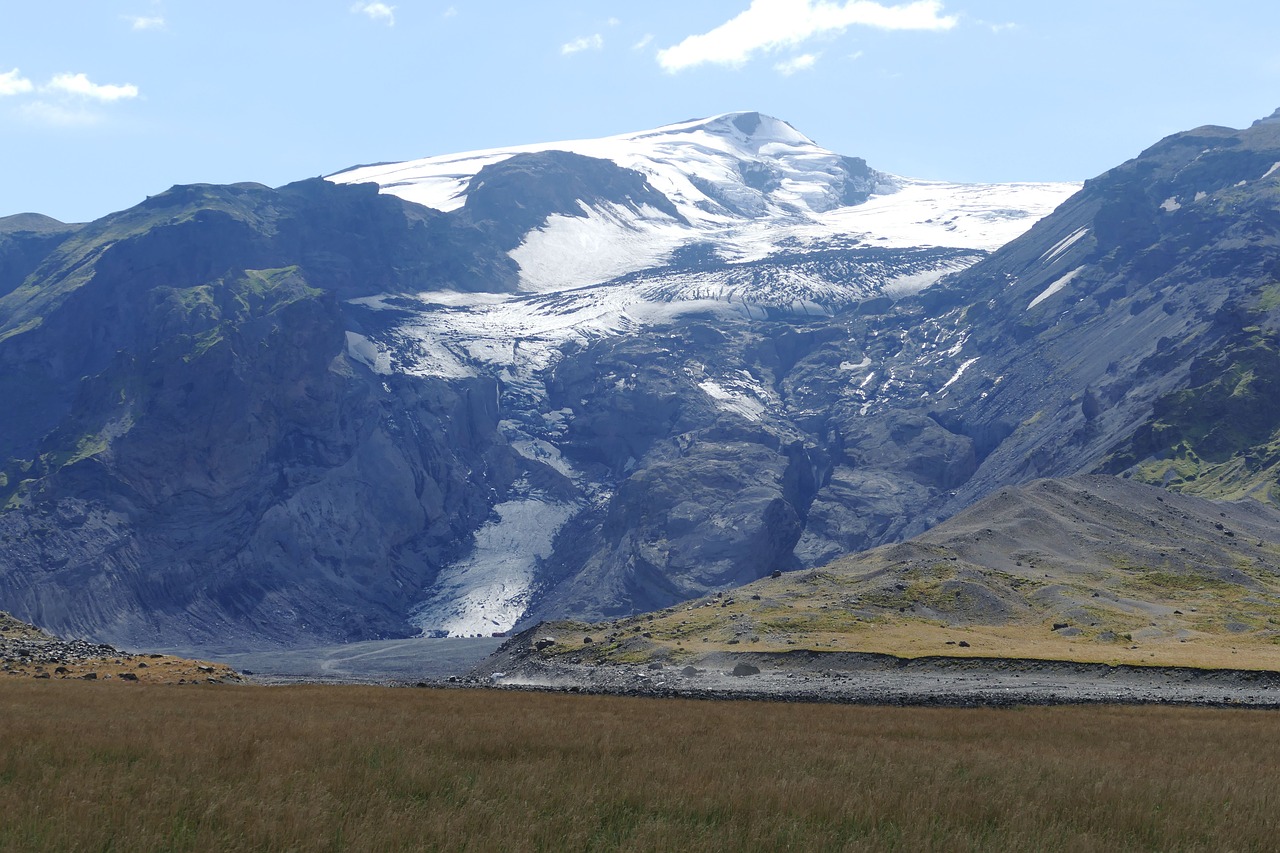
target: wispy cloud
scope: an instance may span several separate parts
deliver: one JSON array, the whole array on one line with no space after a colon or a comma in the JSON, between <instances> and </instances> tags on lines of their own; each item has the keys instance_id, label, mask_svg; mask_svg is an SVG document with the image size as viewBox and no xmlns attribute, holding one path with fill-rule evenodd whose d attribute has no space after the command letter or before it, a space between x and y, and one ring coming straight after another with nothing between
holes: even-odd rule
<instances>
[{"instance_id":1,"label":"wispy cloud","mask_svg":"<svg viewBox=\"0 0 1280 853\"><path fill-rule=\"evenodd\" d=\"M452 18L458 16L458 9L454 6L448 6L442 13L442 18Z\"/></svg>"},{"instance_id":2,"label":"wispy cloud","mask_svg":"<svg viewBox=\"0 0 1280 853\"><path fill-rule=\"evenodd\" d=\"M136 98L139 94L139 88L132 84L95 84L83 73L71 74L65 73L56 75L43 87L42 91L82 97L104 102L108 102Z\"/></svg>"},{"instance_id":3,"label":"wispy cloud","mask_svg":"<svg viewBox=\"0 0 1280 853\"><path fill-rule=\"evenodd\" d=\"M958 23L957 17L944 15L941 0L922 0L891 6L872 0L848 0L842 3L829 0L752 0L748 9L721 25L703 34L689 36L679 43L658 52L658 62L664 70L673 73L707 63L738 67L758 53L796 47L812 38L825 34L837 34L852 26L864 26L888 30L948 30Z\"/></svg>"},{"instance_id":4,"label":"wispy cloud","mask_svg":"<svg viewBox=\"0 0 1280 853\"><path fill-rule=\"evenodd\" d=\"M8 72L0 73L0 97L18 95L28 93L34 90L34 84L28 79L21 76L18 67Z\"/></svg>"},{"instance_id":5,"label":"wispy cloud","mask_svg":"<svg viewBox=\"0 0 1280 853\"><path fill-rule=\"evenodd\" d=\"M811 53L806 53L775 64L774 69L784 76L790 76L800 71L811 69L816 63L819 57Z\"/></svg>"},{"instance_id":6,"label":"wispy cloud","mask_svg":"<svg viewBox=\"0 0 1280 853\"><path fill-rule=\"evenodd\" d=\"M56 127L84 127L101 123L109 117L103 105L137 98L140 94L138 87L132 84L96 84L85 73L64 73L55 75L45 84L37 86L30 80L21 76L17 68L0 75L0 96L35 94L35 98L29 99L17 106L13 114L26 123Z\"/></svg>"},{"instance_id":7,"label":"wispy cloud","mask_svg":"<svg viewBox=\"0 0 1280 853\"><path fill-rule=\"evenodd\" d=\"M375 22L382 22L389 26L395 26L395 7L382 2L357 2L350 8L353 13L363 14Z\"/></svg>"},{"instance_id":8,"label":"wispy cloud","mask_svg":"<svg viewBox=\"0 0 1280 853\"><path fill-rule=\"evenodd\" d=\"M589 50L599 50L603 49L604 41L601 34L597 33L592 35L576 39L570 42L564 44L561 48L561 54L566 56Z\"/></svg>"},{"instance_id":9,"label":"wispy cloud","mask_svg":"<svg viewBox=\"0 0 1280 853\"><path fill-rule=\"evenodd\" d=\"M132 29L138 31L160 29L164 29L166 25L165 19L159 15L151 15L149 16L126 16L126 20L130 22Z\"/></svg>"},{"instance_id":10,"label":"wispy cloud","mask_svg":"<svg viewBox=\"0 0 1280 853\"><path fill-rule=\"evenodd\" d=\"M18 116L29 124L48 125L58 127L85 127L101 123L105 117L101 112L83 105L73 105L54 103L43 101L34 101L17 107Z\"/></svg>"},{"instance_id":11,"label":"wispy cloud","mask_svg":"<svg viewBox=\"0 0 1280 853\"><path fill-rule=\"evenodd\" d=\"M632 50L642 50L654 41L655 36L651 33L647 33L632 46Z\"/></svg>"},{"instance_id":12,"label":"wispy cloud","mask_svg":"<svg viewBox=\"0 0 1280 853\"><path fill-rule=\"evenodd\" d=\"M1019 28L1019 24L1012 22L1005 22L1003 23L990 23L988 26L992 33L998 34L1016 30Z\"/></svg>"}]
</instances>

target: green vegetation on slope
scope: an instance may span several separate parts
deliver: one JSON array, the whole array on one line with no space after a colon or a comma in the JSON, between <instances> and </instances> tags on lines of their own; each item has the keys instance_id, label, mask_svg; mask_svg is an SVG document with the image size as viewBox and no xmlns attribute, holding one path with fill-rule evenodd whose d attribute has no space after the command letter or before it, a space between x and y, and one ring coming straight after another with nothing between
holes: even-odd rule
<instances>
[{"instance_id":1,"label":"green vegetation on slope","mask_svg":"<svg viewBox=\"0 0 1280 853\"><path fill-rule=\"evenodd\" d=\"M309 285L296 265L276 269L248 270L230 273L211 282L187 288L155 287L151 299L152 321L160 336L148 342L149 351L139 352L136 358L113 365L103 374L86 380L100 404L87 409L93 420L71 419L46 437L36 460L11 460L0 475L0 506L9 511L24 505L25 487L66 467L108 451L114 441L130 432L137 416L145 416L148 407L138 405L138 401L164 382L175 361L187 363L200 359L224 341L235 339L251 325L278 325L278 313L296 302L323 297L324 291Z\"/></svg>"},{"instance_id":2,"label":"green vegetation on slope","mask_svg":"<svg viewBox=\"0 0 1280 853\"><path fill-rule=\"evenodd\" d=\"M1139 480L1177 491L1213 498L1238 499L1249 497L1280 504L1280 337L1255 326L1244 328L1239 340L1195 361L1186 388L1157 399L1152 416L1103 466L1110 473L1131 469ZM1262 293L1262 302L1269 305L1273 298L1270 289Z\"/></svg>"}]
</instances>

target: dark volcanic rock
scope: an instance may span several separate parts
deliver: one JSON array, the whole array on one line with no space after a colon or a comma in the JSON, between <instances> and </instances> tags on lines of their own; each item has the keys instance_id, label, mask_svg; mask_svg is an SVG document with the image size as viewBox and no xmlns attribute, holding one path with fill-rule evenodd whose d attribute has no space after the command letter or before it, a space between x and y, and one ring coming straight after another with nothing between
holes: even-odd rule
<instances>
[{"instance_id":1,"label":"dark volcanic rock","mask_svg":"<svg viewBox=\"0 0 1280 853\"><path fill-rule=\"evenodd\" d=\"M494 238L502 249L509 250L519 245L527 233L544 225L551 215L586 217L583 205L611 203L635 210L646 205L664 213L676 221L685 222L684 218L666 197L652 188L640 172L619 167L611 161L563 151L543 151L514 155L498 163L483 167L469 183L463 210L466 216Z\"/></svg>"},{"instance_id":2,"label":"dark volcanic rock","mask_svg":"<svg viewBox=\"0 0 1280 853\"><path fill-rule=\"evenodd\" d=\"M348 330L360 321L338 298L424 287L506 286L514 268L484 237L454 232L453 218L359 187L310 180L275 191L255 185L180 187L74 232L20 287L0 300L0 391L25 402L0 418L0 454L14 457L0 476L0 495L10 506L0 517L0 602L59 631L137 643L364 638L408 634L405 616L415 597L517 474L511 455L497 434L497 386L493 379L458 382L377 375L349 351Z\"/></svg>"}]
</instances>

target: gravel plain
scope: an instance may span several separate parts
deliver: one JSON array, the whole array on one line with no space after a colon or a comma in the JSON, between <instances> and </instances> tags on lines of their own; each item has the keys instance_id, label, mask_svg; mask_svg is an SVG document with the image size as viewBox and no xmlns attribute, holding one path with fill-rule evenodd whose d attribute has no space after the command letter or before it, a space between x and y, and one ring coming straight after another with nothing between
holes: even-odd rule
<instances>
[{"instance_id":1,"label":"gravel plain","mask_svg":"<svg viewBox=\"0 0 1280 853\"><path fill-rule=\"evenodd\" d=\"M686 665L595 665L546 660L525 648L505 650L456 683L507 688L644 696L900 705L989 706L1119 703L1280 708L1280 673L1266 671L1149 667L1009 659L943 657L908 659L876 654L801 651L784 653L716 653Z\"/></svg>"}]
</instances>

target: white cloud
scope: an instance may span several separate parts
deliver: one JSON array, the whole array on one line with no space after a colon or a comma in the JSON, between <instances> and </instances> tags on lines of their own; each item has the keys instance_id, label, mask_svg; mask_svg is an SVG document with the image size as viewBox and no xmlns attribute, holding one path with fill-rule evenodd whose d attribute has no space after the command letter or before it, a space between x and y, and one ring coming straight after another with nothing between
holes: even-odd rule
<instances>
[{"instance_id":1,"label":"white cloud","mask_svg":"<svg viewBox=\"0 0 1280 853\"><path fill-rule=\"evenodd\" d=\"M800 71L811 69L816 63L819 55L811 54L803 54L775 64L774 68L780 73L785 76L790 76Z\"/></svg>"},{"instance_id":2,"label":"white cloud","mask_svg":"<svg viewBox=\"0 0 1280 853\"><path fill-rule=\"evenodd\" d=\"M456 6L450 6L444 10L441 17L448 19L447 18L457 17L458 13Z\"/></svg>"},{"instance_id":3,"label":"white cloud","mask_svg":"<svg viewBox=\"0 0 1280 853\"><path fill-rule=\"evenodd\" d=\"M32 92L35 87L30 80L21 76L18 67L8 72L0 73L0 97L17 95Z\"/></svg>"},{"instance_id":4,"label":"white cloud","mask_svg":"<svg viewBox=\"0 0 1280 853\"><path fill-rule=\"evenodd\" d=\"M992 33L999 34L1005 32L1013 31L1019 29L1019 24L1012 22L1007 22L1003 23L993 23L988 25Z\"/></svg>"},{"instance_id":5,"label":"white cloud","mask_svg":"<svg viewBox=\"0 0 1280 853\"><path fill-rule=\"evenodd\" d=\"M364 14L372 20L384 22L389 26L394 26L395 22L394 13L395 7L382 2L357 2L351 8L351 12Z\"/></svg>"},{"instance_id":6,"label":"white cloud","mask_svg":"<svg viewBox=\"0 0 1280 853\"><path fill-rule=\"evenodd\" d=\"M562 55L570 55L587 50L602 50L604 43L602 36L598 33L586 37L580 38L562 45L561 50Z\"/></svg>"},{"instance_id":7,"label":"white cloud","mask_svg":"<svg viewBox=\"0 0 1280 853\"><path fill-rule=\"evenodd\" d=\"M49 83L42 87L43 91L79 96L105 102L136 98L139 93L137 86L130 84L95 84L83 73L71 74L56 74Z\"/></svg>"},{"instance_id":8,"label":"white cloud","mask_svg":"<svg viewBox=\"0 0 1280 853\"><path fill-rule=\"evenodd\" d=\"M616 27L620 25L621 21L616 17L611 17L606 21L606 25L610 27Z\"/></svg>"},{"instance_id":9,"label":"white cloud","mask_svg":"<svg viewBox=\"0 0 1280 853\"><path fill-rule=\"evenodd\" d=\"M640 38L632 47L633 50L642 50L654 41L654 34L650 33Z\"/></svg>"},{"instance_id":10,"label":"white cloud","mask_svg":"<svg viewBox=\"0 0 1280 853\"><path fill-rule=\"evenodd\" d=\"M888 5L872 0L848 0L842 3L829 0L753 0L748 9L725 23L703 34L689 36L679 43L658 52L658 60L663 69L672 73L706 63L740 66L758 52L795 47L812 38L826 33L837 34L854 25L890 30L947 30L958 24L956 16L942 16L943 4L938 0L920 0L898 5Z\"/></svg>"},{"instance_id":11,"label":"white cloud","mask_svg":"<svg viewBox=\"0 0 1280 853\"><path fill-rule=\"evenodd\" d=\"M127 18L131 23L132 30L139 30L164 29L166 24L165 20L162 16L155 15L151 16L131 16Z\"/></svg>"}]
</instances>

